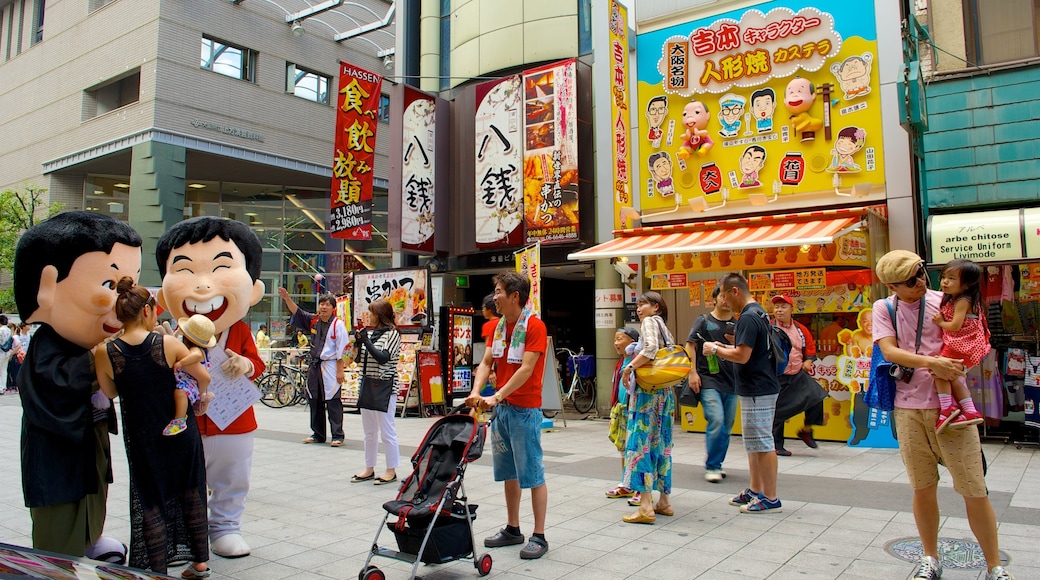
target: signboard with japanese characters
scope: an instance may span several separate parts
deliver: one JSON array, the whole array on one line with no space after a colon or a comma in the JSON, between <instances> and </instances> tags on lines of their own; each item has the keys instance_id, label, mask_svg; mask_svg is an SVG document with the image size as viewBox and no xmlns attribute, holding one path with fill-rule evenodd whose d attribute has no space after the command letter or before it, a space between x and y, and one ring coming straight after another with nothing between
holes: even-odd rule
<instances>
[{"instance_id":1,"label":"signboard with japanese characters","mask_svg":"<svg viewBox=\"0 0 1040 580\"><path fill-rule=\"evenodd\" d=\"M576 106L576 60L571 59L525 71L521 76L525 114L524 127L523 204L526 242L558 243L578 240L579 209L578 204L577 111Z\"/></svg>"},{"instance_id":2,"label":"signboard with japanese characters","mask_svg":"<svg viewBox=\"0 0 1040 580\"><path fill-rule=\"evenodd\" d=\"M361 325L361 312L368 310L368 305L379 299L387 299L394 309L397 324L399 328L418 328L430 322L428 298L430 286L430 274L427 268L367 271L357 271L354 275L352 304L351 313L353 317L352 323L347 325L359 329Z\"/></svg>"},{"instance_id":3,"label":"signboard with japanese characters","mask_svg":"<svg viewBox=\"0 0 1040 580\"><path fill-rule=\"evenodd\" d=\"M628 25L627 8L615 0L610 0L610 9L609 32L611 59L611 102L613 170L613 229L620 229L630 226L621 220L620 208L633 206L630 175L631 155L629 148L629 137L631 117L629 92L628 41Z\"/></svg>"},{"instance_id":4,"label":"signboard with japanese characters","mask_svg":"<svg viewBox=\"0 0 1040 580\"><path fill-rule=\"evenodd\" d=\"M646 256L646 275L669 272L710 272L738 268L750 270L768 270L782 268L835 266L852 266L871 267L868 257L869 241L867 232L853 231L840 236L831 243L820 245L767 248L653 255Z\"/></svg>"},{"instance_id":5,"label":"signboard with japanese characters","mask_svg":"<svg viewBox=\"0 0 1040 580\"><path fill-rule=\"evenodd\" d=\"M530 292L527 307L531 308L534 315L541 317L540 276L541 267L540 260L540 246L536 244L515 253L515 263L516 271L525 275L528 279L530 283Z\"/></svg>"},{"instance_id":6,"label":"signboard with japanese characters","mask_svg":"<svg viewBox=\"0 0 1040 580\"><path fill-rule=\"evenodd\" d=\"M624 293L622 288L608 288L604 289L595 289L595 309L610 309L623 308L624 304Z\"/></svg>"},{"instance_id":7,"label":"signboard with japanese characters","mask_svg":"<svg viewBox=\"0 0 1040 580\"><path fill-rule=\"evenodd\" d=\"M945 215L934 215L929 217L930 252L932 262L941 264L956 259L967 259L977 261L1010 260L1021 259L1023 255L1020 214L1020 209ZM1028 226L1025 231L1030 232Z\"/></svg>"},{"instance_id":8,"label":"signboard with japanese characters","mask_svg":"<svg viewBox=\"0 0 1040 580\"><path fill-rule=\"evenodd\" d=\"M523 244L523 141L521 109L523 92L519 74L505 78L476 85L475 137L476 141L475 178L476 182L475 212L476 244L480 250L500 246L517 246Z\"/></svg>"},{"instance_id":9,"label":"signboard with japanese characters","mask_svg":"<svg viewBox=\"0 0 1040 580\"><path fill-rule=\"evenodd\" d=\"M797 315L804 314L850 312L858 312L871 304L870 296L871 270L836 270L828 273L822 269L797 270L753 273L748 283L753 297L762 304L767 311L772 312L772 296L782 294L790 297L793 302L793 313Z\"/></svg>"},{"instance_id":10,"label":"signboard with japanese characters","mask_svg":"<svg viewBox=\"0 0 1040 580\"><path fill-rule=\"evenodd\" d=\"M837 203L844 200L833 191L848 192L854 184L876 184L863 200L883 199L882 115L877 62L877 37L873 0L853 3L826 3L826 11L802 0L776 0L641 34L638 38L638 114L645 117L645 129L638 134L641 172L648 177L636 186L643 211L674 208L679 198L717 209L716 214L746 213L750 204L763 205L792 195L811 195ZM642 50L657 45L660 50Z\"/></svg>"},{"instance_id":11,"label":"signboard with japanese characters","mask_svg":"<svg viewBox=\"0 0 1040 580\"><path fill-rule=\"evenodd\" d=\"M359 67L340 61L340 76L337 106L335 148L332 173L330 228L331 237L352 240L370 240L372 233L372 203L373 169L377 122L382 77Z\"/></svg>"},{"instance_id":12,"label":"signboard with japanese characters","mask_svg":"<svg viewBox=\"0 0 1040 580\"><path fill-rule=\"evenodd\" d=\"M402 136L403 152L401 163L402 172L401 211L401 250L405 251L432 254L434 250L435 164L435 99L408 86L404 87L404 109L402 118L403 132Z\"/></svg>"}]
</instances>

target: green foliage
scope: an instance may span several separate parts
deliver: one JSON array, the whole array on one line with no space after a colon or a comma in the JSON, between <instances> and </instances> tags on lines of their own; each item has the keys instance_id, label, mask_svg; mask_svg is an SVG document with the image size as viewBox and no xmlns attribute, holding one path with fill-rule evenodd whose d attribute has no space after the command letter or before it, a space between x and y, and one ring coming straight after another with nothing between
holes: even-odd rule
<instances>
[{"instance_id":1,"label":"green foliage","mask_svg":"<svg viewBox=\"0 0 1040 580\"><path fill-rule=\"evenodd\" d=\"M46 197L47 189L31 185L20 188L0 191L0 272L10 273L13 266L15 248L18 240L24 231L38 222L59 213L64 204L56 203L47 204ZM0 311L12 311L14 307L13 292L11 288L0 289Z\"/></svg>"}]
</instances>

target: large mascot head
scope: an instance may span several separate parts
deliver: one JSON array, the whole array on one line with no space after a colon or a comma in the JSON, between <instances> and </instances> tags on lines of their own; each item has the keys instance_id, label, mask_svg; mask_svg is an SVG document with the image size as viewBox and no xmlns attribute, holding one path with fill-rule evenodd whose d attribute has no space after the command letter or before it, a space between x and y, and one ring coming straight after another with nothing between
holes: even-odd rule
<instances>
[{"instance_id":1,"label":"large mascot head","mask_svg":"<svg viewBox=\"0 0 1040 580\"><path fill-rule=\"evenodd\" d=\"M212 320L218 333L223 332L245 317L250 307L258 303L264 295L265 285L259 279L261 267L262 249L258 239L248 226L238 221L221 218L203 216L178 223L165 232L158 242L156 252L157 265L162 279L162 288L158 295L159 304L176 319L201 314Z\"/></svg>"},{"instance_id":2,"label":"large mascot head","mask_svg":"<svg viewBox=\"0 0 1040 580\"><path fill-rule=\"evenodd\" d=\"M124 275L137 280L140 273L142 238L130 226L109 216L93 212L73 211L57 215L28 229L21 237L16 248L13 272L16 305L23 320L48 324L63 338L84 348L92 348L123 328L115 316L116 284Z\"/></svg>"}]
</instances>

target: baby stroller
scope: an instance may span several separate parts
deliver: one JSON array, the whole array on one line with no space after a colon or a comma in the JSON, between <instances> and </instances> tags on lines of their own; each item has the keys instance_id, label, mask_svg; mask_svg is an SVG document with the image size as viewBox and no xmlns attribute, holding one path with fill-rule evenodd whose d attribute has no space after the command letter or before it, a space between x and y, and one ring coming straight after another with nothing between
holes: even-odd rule
<instances>
[{"instance_id":1,"label":"baby stroller","mask_svg":"<svg viewBox=\"0 0 1040 580\"><path fill-rule=\"evenodd\" d=\"M411 459L413 472L402 482L397 498L382 505L386 513L378 529L358 580L385 580L384 572L369 563L375 555L413 563L411 578L415 579L419 563L436 564L472 557L479 576L486 576L492 569L492 557L487 553L477 556L474 549L476 545L472 524L478 505L468 505L463 483L466 466L481 456L486 435L486 425L467 414L456 414L462 408L458 408L432 425ZM378 538L384 526L396 535L398 551L378 546ZM396 522L387 522L391 514L397 517Z\"/></svg>"}]
</instances>

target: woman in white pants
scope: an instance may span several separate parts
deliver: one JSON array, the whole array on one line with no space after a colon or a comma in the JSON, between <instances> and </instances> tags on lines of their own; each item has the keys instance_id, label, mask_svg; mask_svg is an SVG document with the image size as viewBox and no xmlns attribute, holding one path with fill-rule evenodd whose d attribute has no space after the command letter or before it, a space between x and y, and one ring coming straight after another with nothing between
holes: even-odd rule
<instances>
[{"instance_id":1,"label":"woman in white pants","mask_svg":"<svg viewBox=\"0 0 1040 580\"><path fill-rule=\"evenodd\" d=\"M366 328L358 330L357 341L359 352L357 359L366 378L380 380L391 380L396 385L396 373L401 337L396 326L393 307L386 299L380 299L370 304L367 311L362 313L362 320ZM396 386L391 389L385 411L362 408L361 413L363 430L366 467L362 472L353 476L351 481L355 483L371 480L378 486L397 481L396 467L400 464L400 455L394 419L397 399ZM386 471L380 476L375 478L379 439L381 435L386 459ZM371 333L367 330L369 326L374 327Z\"/></svg>"}]
</instances>

